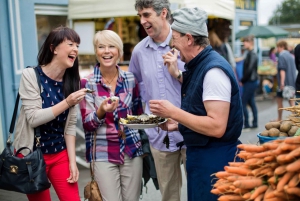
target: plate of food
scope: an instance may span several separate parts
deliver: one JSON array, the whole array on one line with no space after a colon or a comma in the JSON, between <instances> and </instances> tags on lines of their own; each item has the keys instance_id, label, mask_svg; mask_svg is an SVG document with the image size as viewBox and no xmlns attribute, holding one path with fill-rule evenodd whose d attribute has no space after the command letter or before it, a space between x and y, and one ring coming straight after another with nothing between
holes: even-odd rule
<instances>
[{"instance_id":1,"label":"plate of food","mask_svg":"<svg viewBox=\"0 0 300 201\"><path fill-rule=\"evenodd\" d=\"M120 118L119 122L122 125L132 129L141 129L158 127L161 124L165 123L167 120L168 119L164 118L151 114L144 114L140 115L127 115L127 117L125 118Z\"/></svg>"}]
</instances>

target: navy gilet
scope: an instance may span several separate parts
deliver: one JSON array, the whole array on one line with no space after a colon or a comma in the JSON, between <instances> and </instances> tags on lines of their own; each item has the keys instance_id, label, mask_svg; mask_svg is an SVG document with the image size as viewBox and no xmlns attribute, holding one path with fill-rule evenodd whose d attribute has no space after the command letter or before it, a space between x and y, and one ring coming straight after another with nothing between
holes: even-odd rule
<instances>
[{"instance_id":1,"label":"navy gilet","mask_svg":"<svg viewBox=\"0 0 300 201\"><path fill-rule=\"evenodd\" d=\"M209 137L200 133L196 133L196 132L186 127L179 123L179 132L183 135L184 141L185 146L204 146L210 142L236 142L241 134L243 123L243 118L242 105L239 90L238 84L231 66L227 61L209 46L203 50L193 59L188 63L185 66L186 71L183 74L183 80L181 92L181 109L198 116L207 116L202 97L203 93L203 84L204 78L207 72L211 69L217 67L224 71L229 78L232 86L231 95L231 99L229 117L226 129L225 134L220 138Z\"/></svg>"}]
</instances>

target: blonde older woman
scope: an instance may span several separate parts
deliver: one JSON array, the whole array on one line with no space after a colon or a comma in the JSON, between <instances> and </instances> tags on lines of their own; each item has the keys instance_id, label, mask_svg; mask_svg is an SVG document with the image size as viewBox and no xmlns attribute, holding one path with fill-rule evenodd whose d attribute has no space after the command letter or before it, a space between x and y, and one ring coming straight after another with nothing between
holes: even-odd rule
<instances>
[{"instance_id":1,"label":"blonde older woman","mask_svg":"<svg viewBox=\"0 0 300 201\"><path fill-rule=\"evenodd\" d=\"M120 118L124 118L129 114L138 115L143 113L141 101L137 81L132 73L128 72L122 71L117 64L123 54L123 45L121 39L115 32L108 30L96 32L94 39L94 45L96 57L98 61L94 68L94 73L81 80L81 87L95 90L94 94L87 94L80 105L84 130L86 135L86 158L88 162L92 162L93 140L94 132L96 136L95 171L95 178L98 184L104 201L138 201L140 192L142 177L142 153L141 140L138 131L124 127L124 133L120 132L120 128L118 122ZM112 96L119 98L115 101L111 101Z\"/></svg>"}]
</instances>

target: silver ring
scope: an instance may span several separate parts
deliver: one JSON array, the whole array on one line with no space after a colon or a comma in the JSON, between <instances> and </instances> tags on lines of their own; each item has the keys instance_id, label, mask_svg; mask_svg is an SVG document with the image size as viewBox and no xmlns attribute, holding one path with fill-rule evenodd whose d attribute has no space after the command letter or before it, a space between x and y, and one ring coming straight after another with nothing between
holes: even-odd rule
<instances>
[{"instance_id":1,"label":"silver ring","mask_svg":"<svg viewBox=\"0 0 300 201\"><path fill-rule=\"evenodd\" d=\"M81 99L77 98L77 102L78 101Z\"/></svg>"}]
</instances>

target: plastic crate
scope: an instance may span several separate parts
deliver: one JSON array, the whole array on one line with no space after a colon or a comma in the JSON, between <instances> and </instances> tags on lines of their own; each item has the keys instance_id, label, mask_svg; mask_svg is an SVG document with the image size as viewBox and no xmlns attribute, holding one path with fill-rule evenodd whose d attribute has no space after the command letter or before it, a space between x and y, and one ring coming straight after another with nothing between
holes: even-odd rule
<instances>
[{"instance_id":1,"label":"plastic crate","mask_svg":"<svg viewBox=\"0 0 300 201\"><path fill-rule=\"evenodd\" d=\"M271 137L261 136L259 132L257 135L257 136L259 139L260 144L264 144L264 143L277 139L281 138L279 139L283 139L286 137Z\"/></svg>"}]
</instances>

